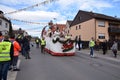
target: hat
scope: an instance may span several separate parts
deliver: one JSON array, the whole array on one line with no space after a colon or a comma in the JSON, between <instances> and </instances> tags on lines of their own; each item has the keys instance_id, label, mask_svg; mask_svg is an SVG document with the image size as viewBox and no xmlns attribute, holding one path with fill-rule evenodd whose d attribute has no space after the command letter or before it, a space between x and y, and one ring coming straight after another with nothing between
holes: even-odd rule
<instances>
[{"instance_id":1,"label":"hat","mask_svg":"<svg viewBox=\"0 0 120 80\"><path fill-rule=\"evenodd\" d=\"M4 38L4 40L9 40L9 36L7 35L5 35Z\"/></svg>"}]
</instances>

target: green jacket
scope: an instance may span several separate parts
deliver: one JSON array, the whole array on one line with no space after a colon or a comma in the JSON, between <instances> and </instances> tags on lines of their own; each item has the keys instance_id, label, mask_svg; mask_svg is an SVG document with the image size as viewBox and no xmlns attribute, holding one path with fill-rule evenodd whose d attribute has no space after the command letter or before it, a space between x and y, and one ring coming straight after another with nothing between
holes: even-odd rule
<instances>
[{"instance_id":1,"label":"green jacket","mask_svg":"<svg viewBox=\"0 0 120 80\"><path fill-rule=\"evenodd\" d=\"M95 43L92 39L89 43L89 47L94 47L95 45Z\"/></svg>"},{"instance_id":2,"label":"green jacket","mask_svg":"<svg viewBox=\"0 0 120 80\"><path fill-rule=\"evenodd\" d=\"M10 42L2 41L4 42L0 42L0 62L5 61L10 61L11 59L10 54L11 46L11 42Z\"/></svg>"},{"instance_id":3,"label":"green jacket","mask_svg":"<svg viewBox=\"0 0 120 80\"><path fill-rule=\"evenodd\" d=\"M46 45L46 41L42 39L41 41L41 45Z\"/></svg>"}]
</instances>

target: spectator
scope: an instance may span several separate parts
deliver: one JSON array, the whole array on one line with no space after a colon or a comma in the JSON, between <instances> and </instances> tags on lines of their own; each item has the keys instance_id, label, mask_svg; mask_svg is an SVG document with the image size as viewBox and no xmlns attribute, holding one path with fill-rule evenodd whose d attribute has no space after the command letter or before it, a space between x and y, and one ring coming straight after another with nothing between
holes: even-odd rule
<instances>
[{"instance_id":1,"label":"spectator","mask_svg":"<svg viewBox=\"0 0 120 80\"><path fill-rule=\"evenodd\" d=\"M116 41L115 40L111 48L111 49L113 53L115 58L117 57L117 55L118 45Z\"/></svg>"},{"instance_id":2,"label":"spectator","mask_svg":"<svg viewBox=\"0 0 120 80\"><path fill-rule=\"evenodd\" d=\"M90 52L90 56L93 57L94 57L94 48L95 44L93 36L89 42Z\"/></svg>"},{"instance_id":3,"label":"spectator","mask_svg":"<svg viewBox=\"0 0 120 80\"><path fill-rule=\"evenodd\" d=\"M13 71L21 71L19 70L21 69L17 68L18 58L19 60L19 55L21 50L21 46L20 45L15 39L15 35L13 35L15 34L11 35L10 40L12 42L14 50L12 63L13 69ZM12 67L11 66L11 68L12 68Z\"/></svg>"},{"instance_id":4,"label":"spectator","mask_svg":"<svg viewBox=\"0 0 120 80\"><path fill-rule=\"evenodd\" d=\"M102 47L103 55L105 55L107 51L107 47L108 45L107 40L104 40L103 44L102 42Z\"/></svg>"},{"instance_id":5,"label":"spectator","mask_svg":"<svg viewBox=\"0 0 120 80\"><path fill-rule=\"evenodd\" d=\"M46 43L44 36L41 40L41 53L44 53L44 51L46 44Z\"/></svg>"},{"instance_id":6,"label":"spectator","mask_svg":"<svg viewBox=\"0 0 120 80\"><path fill-rule=\"evenodd\" d=\"M82 46L82 42L80 37L79 36L78 43L78 49L81 50Z\"/></svg>"},{"instance_id":7,"label":"spectator","mask_svg":"<svg viewBox=\"0 0 120 80\"><path fill-rule=\"evenodd\" d=\"M96 47L95 47L98 52L100 48L100 42L98 38L96 42Z\"/></svg>"},{"instance_id":8,"label":"spectator","mask_svg":"<svg viewBox=\"0 0 120 80\"><path fill-rule=\"evenodd\" d=\"M8 36L4 36L4 41L0 42L0 80L7 80L7 77L10 64L11 60L13 56L12 51L13 47L10 41L9 42L9 37Z\"/></svg>"},{"instance_id":9,"label":"spectator","mask_svg":"<svg viewBox=\"0 0 120 80\"><path fill-rule=\"evenodd\" d=\"M39 48L40 43L40 39L38 38L35 39L36 44L36 48Z\"/></svg>"},{"instance_id":10,"label":"spectator","mask_svg":"<svg viewBox=\"0 0 120 80\"><path fill-rule=\"evenodd\" d=\"M31 59L30 54L30 42L27 35L23 38L22 44L23 42L23 46L25 59Z\"/></svg>"}]
</instances>

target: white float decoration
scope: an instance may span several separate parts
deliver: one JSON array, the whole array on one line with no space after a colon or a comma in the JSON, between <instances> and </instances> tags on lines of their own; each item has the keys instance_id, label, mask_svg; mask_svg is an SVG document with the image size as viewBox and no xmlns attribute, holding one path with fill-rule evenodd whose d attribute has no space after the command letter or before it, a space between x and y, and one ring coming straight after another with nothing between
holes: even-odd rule
<instances>
[{"instance_id":1,"label":"white float decoration","mask_svg":"<svg viewBox=\"0 0 120 80\"><path fill-rule=\"evenodd\" d=\"M46 30L44 29L47 27L44 27L42 31L42 37L44 37L46 42L45 50L49 53L54 56L71 56L75 55L75 45L74 40L71 40L70 36L68 37L60 37L60 33L57 31L56 31L53 33L50 29Z\"/></svg>"}]
</instances>

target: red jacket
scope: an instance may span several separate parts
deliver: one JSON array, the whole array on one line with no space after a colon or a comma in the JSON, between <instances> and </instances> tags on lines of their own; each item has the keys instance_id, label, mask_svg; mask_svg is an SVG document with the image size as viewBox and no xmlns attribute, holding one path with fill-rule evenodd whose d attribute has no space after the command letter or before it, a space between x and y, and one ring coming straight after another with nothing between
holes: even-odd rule
<instances>
[{"instance_id":1,"label":"red jacket","mask_svg":"<svg viewBox=\"0 0 120 80\"><path fill-rule=\"evenodd\" d=\"M21 51L21 47L18 42L13 39L10 39L10 40L13 44L14 48L14 56L19 56L19 51ZM12 41L13 41L14 42L12 42Z\"/></svg>"}]
</instances>

